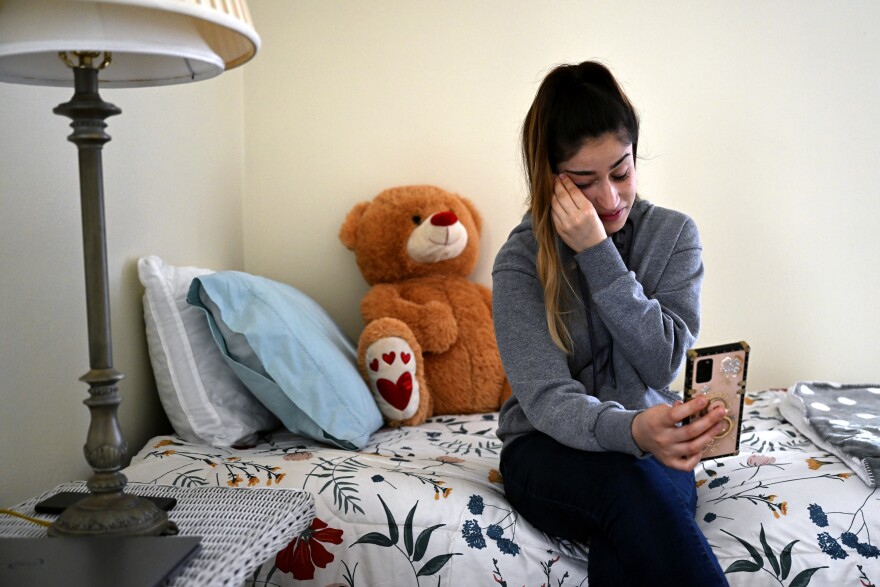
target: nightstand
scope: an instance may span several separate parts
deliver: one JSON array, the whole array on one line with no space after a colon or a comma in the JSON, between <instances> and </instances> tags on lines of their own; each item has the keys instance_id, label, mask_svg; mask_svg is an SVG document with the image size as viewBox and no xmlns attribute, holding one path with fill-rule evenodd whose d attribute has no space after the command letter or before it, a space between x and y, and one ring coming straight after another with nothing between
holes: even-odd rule
<instances>
[{"instance_id":1,"label":"nightstand","mask_svg":"<svg viewBox=\"0 0 880 587\"><path fill-rule=\"evenodd\" d=\"M305 491L277 489L242 489L219 487L180 488L170 486L129 483L125 492L144 496L173 497L178 503L169 513L169 517L179 527L179 536L196 536L201 538L201 550L175 577L171 584L175 587L213 585L240 585L266 560L293 541L310 526L315 514L314 497ZM46 538L46 528L15 516L0 515L0 538L44 538L48 540L83 540L76 538ZM14 512L51 522L56 516L35 513L34 507L38 502L61 491L89 492L84 481L61 484L49 492L11 508Z\"/></svg>"}]
</instances>

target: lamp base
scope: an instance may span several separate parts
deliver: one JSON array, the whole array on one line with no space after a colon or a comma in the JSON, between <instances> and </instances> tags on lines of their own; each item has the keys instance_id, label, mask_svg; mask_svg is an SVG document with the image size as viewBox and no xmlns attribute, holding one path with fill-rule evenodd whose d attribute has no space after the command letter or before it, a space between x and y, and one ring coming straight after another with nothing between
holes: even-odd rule
<instances>
[{"instance_id":1,"label":"lamp base","mask_svg":"<svg viewBox=\"0 0 880 587\"><path fill-rule=\"evenodd\" d=\"M49 529L49 536L149 536L178 533L176 525L168 520L167 514L150 501L123 493L127 480L121 471L128 450L119 425L117 410L120 400L116 383L124 377L112 367L112 358L101 152L103 145L111 139L104 131L106 118L121 113L117 107L102 100L98 93L98 70L110 63L111 56L105 53L103 63L95 65L99 53L74 53L80 62L73 64L65 52L62 56L73 69L75 93L71 100L55 108L54 112L72 119L73 133L67 138L78 147L79 161L90 365L92 369L80 379L89 385L89 398L84 401L90 410L91 420L84 454L95 473L87 482L91 495L66 509Z\"/></svg>"},{"instance_id":2,"label":"lamp base","mask_svg":"<svg viewBox=\"0 0 880 587\"><path fill-rule=\"evenodd\" d=\"M151 501L140 497L118 491L110 493L93 493L64 510L48 531L48 536L152 536L177 534L177 525L168 520L168 515Z\"/></svg>"}]
</instances>

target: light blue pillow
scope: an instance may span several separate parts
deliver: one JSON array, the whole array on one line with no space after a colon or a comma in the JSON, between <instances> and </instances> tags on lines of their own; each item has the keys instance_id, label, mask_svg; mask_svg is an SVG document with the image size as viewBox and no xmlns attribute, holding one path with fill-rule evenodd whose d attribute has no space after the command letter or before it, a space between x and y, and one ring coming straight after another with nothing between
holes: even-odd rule
<instances>
[{"instance_id":1,"label":"light blue pillow","mask_svg":"<svg viewBox=\"0 0 880 587\"><path fill-rule=\"evenodd\" d=\"M264 278L240 272L225 271L193 279L186 302L205 311L212 334L227 362L245 385L289 430L313 439L347 449L360 449L382 424L382 416L356 366L356 349L320 305L293 287Z\"/></svg>"}]
</instances>

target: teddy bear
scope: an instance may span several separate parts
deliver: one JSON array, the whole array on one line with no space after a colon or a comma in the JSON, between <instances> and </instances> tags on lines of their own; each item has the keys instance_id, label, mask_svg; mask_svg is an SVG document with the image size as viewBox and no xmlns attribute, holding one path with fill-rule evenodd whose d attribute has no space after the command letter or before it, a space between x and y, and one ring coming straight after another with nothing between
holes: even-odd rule
<instances>
[{"instance_id":1,"label":"teddy bear","mask_svg":"<svg viewBox=\"0 0 880 587\"><path fill-rule=\"evenodd\" d=\"M418 425L433 415L492 412L498 409L510 393L495 340L490 289L467 279L477 263L482 220L474 205L466 198L431 185L413 185L386 189L369 201L357 203L347 215L338 234L343 245L355 253L356 263L370 287L360 303L361 314L366 325L358 340L358 366L388 426Z\"/></svg>"}]
</instances>

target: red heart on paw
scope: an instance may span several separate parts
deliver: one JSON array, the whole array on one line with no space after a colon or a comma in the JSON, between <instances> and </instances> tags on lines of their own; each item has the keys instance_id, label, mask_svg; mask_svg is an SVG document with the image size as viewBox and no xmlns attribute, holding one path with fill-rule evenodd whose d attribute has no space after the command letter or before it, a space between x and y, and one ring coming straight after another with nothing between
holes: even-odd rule
<instances>
[{"instance_id":1,"label":"red heart on paw","mask_svg":"<svg viewBox=\"0 0 880 587\"><path fill-rule=\"evenodd\" d=\"M370 362L369 366L372 371L378 371L379 365L378 359L374 359Z\"/></svg>"},{"instance_id":2,"label":"red heart on paw","mask_svg":"<svg viewBox=\"0 0 880 587\"><path fill-rule=\"evenodd\" d=\"M401 359L403 363L404 364L408 364L409 361L411 357L412 356L408 353L402 352L401 355Z\"/></svg>"},{"instance_id":3,"label":"red heart on paw","mask_svg":"<svg viewBox=\"0 0 880 587\"><path fill-rule=\"evenodd\" d=\"M382 354L382 358L386 363L390 365L394 362L396 354L396 353L392 351L393 352Z\"/></svg>"},{"instance_id":4,"label":"red heart on paw","mask_svg":"<svg viewBox=\"0 0 880 587\"><path fill-rule=\"evenodd\" d=\"M413 387L411 372L404 372L395 383L383 378L377 379L376 384L380 394L388 403L398 410L403 410L409 403Z\"/></svg>"}]
</instances>

